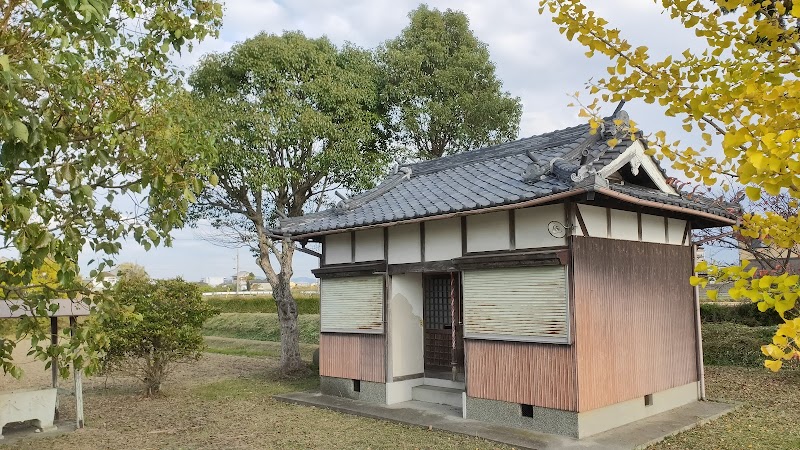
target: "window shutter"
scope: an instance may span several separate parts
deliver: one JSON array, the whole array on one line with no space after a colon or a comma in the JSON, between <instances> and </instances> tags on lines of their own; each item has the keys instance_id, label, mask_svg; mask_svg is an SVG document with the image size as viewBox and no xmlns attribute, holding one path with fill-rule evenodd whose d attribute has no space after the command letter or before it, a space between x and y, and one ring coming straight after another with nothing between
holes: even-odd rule
<instances>
[{"instance_id":1,"label":"window shutter","mask_svg":"<svg viewBox=\"0 0 800 450\"><path fill-rule=\"evenodd\" d=\"M464 333L467 338L541 342L569 343L569 320L566 266L542 266L538 267L510 268L465 271L463 278Z\"/></svg>"},{"instance_id":2,"label":"window shutter","mask_svg":"<svg viewBox=\"0 0 800 450\"><path fill-rule=\"evenodd\" d=\"M380 276L359 276L361 277L331 278L321 280L321 332L378 333L383 333L383 294L384 278Z\"/></svg>"}]
</instances>

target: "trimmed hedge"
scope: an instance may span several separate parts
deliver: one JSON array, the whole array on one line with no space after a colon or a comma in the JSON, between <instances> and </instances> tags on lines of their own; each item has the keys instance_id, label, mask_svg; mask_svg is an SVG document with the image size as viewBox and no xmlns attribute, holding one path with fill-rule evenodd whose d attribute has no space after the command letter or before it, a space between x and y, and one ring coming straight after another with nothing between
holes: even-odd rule
<instances>
[{"instance_id":1,"label":"trimmed hedge","mask_svg":"<svg viewBox=\"0 0 800 450\"><path fill-rule=\"evenodd\" d=\"M760 349L762 345L771 343L773 335L777 328L776 326L758 326L754 327L732 323L706 323L702 327L704 365L731 365L747 367L762 367L765 358Z\"/></svg>"},{"instance_id":2,"label":"trimmed hedge","mask_svg":"<svg viewBox=\"0 0 800 450\"><path fill-rule=\"evenodd\" d=\"M225 313L277 313L276 304L272 297L266 296L261 297L238 297L234 298L216 297L206 297L207 303ZM294 299L296 300L299 314L320 314L320 301L319 297L299 297Z\"/></svg>"},{"instance_id":3,"label":"trimmed hedge","mask_svg":"<svg viewBox=\"0 0 800 450\"><path fill-rule=\"evenodd\" d=\"M224 313L206 320L203 327L203 334L205 335L265 341L280 341L280 329L277 314L263 313ZM298 324L300 332L299 338L301 343L312 344L319 344L320 320L319 315L307 314L298 317Z\"/></svg>"},{"instance_id":4,"label":"trimmed hedge","mask_svg":"<svg viewBox=\"0 0 800 450\"><path fill-rule=\"evenodd\" d=\"M748 303L750 302L734 306L728 306L711 303L704 303L700 305L701 320L704 324L709 323L730 323L743 325L751 327L774 326L784 323L778 314L773 309L766 312L760 312L757 307L757 303Z\"/></svg>"}]
</instances>

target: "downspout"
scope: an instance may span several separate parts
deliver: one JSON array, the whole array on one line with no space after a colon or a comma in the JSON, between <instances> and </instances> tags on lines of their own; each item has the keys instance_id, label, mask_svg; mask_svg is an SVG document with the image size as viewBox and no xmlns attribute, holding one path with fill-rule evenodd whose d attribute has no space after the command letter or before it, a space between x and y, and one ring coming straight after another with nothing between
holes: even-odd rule
<instances>
[{"instance_id":1,"label":"downspout","mask_svg":"<svg viewBox=\"0 0 800 450\"><path fill-rule=\"evenodd\" d=\"M699 399L705 402L706 396L704 374L704 367L702 341L701 322L699 295L699 285L693 287L693 297L695 313L696 343L697 366L699 385ZM694 268L697 264L696 256L697 254L697 244L691 244L692 258L692 273L694 273Z\"/></svg>"}]
</instances>

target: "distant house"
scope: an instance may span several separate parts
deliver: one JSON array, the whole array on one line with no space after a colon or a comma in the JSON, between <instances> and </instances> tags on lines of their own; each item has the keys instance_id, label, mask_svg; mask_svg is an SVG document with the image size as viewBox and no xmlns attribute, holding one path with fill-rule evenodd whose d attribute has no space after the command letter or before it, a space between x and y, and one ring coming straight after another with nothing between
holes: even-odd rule
<instances>
[{"instance_id":1,"label":"distant house","mask_svg":"<svg viewBox=\"0 0 800 450\"><path fill-rule=\"evenodd\" d=\"M222 277L217 277L213 276L211 277L204 277L201 281L209 286L214 287L224 284L226 278Z\"/></svg>"},{"instance_id":2,"label":"distant house","mask_svg":"<svg viewBox=\"0 0 800 450\"><path fill-rule=\"evenodd\" d=\"M103 271L96 280L92 281L92 289L97 291L101 291L108 287L114 286L120 280L116 271Z\"/></svg>"},{"instance_id":3,"label":"distant house","mask_svg":"<svg viewBox=\"0 0 800 450\"><path fill-rule=\"evenodd\" d=\"M756 267L757 271L756 276L759 277L764 275L779 274L786 272L794 274L800 273L800 246L795 246L791 248L782 248L774 244L769 245L758 239L754 239L742 238L739 250L739 257L741 262L746 260L750 262L750 267Z\"/></svg>"},{"instance_id":4,"label":"distant house","mask_svg":"<svg viewBox=\"0 0 800 450\"><path fill-rule=\"evenodd\" d=\"M643 140L624 134L610 118L596 135L585 125L404 167L373 190L346 200L331 210L281 221L278 232L298 241L323 243L322 264L314 272L321 280L320 376L322 393L389 405L414 399L454 405L467 417L546 432L585 437L698 400L703 396L702 355L699 339L698 304L688 280L692 273L694 253L690 243L691 229L725 226L735 222L728 206L696 196L683 197L668 184L657 162L646 154ZM620 140L612 149L605 142L613 137ZM623 112L614 119L626 120Z\"/></svg>"}]
</instances>

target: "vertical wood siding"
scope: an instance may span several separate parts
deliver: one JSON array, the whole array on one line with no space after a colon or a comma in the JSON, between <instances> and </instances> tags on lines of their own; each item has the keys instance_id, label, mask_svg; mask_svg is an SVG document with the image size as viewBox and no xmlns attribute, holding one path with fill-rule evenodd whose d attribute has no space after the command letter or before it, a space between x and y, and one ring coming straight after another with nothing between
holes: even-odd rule
<instances>
[{"instance_id":1,"label":"vertical wood siding","mask_svg":"<svg viewBox=\"0 0 800 450\"><path fill-rule=\"evenodd\" d=\"M573 237L575 336L577 364L579 411L587 411L697 381L694 312L692 289L688 281L692 271L691 247L593 238Z\"/></svg>"},{"instance_id":2,"label":"vertical wood siding","mask_svg":"<svg viewBox=\"0 0 800 450\"><path fill-rule=\"evenodd\" d=\"M465 344L467 365L467 394L472 397L498 400L573 411L577 411L577 400L574 346L562 345L482 340L467 340Z\"/></svg>"},{"instance_id":3,"label":"vertical wood siding","mask_svg":"<svg viewBox=\"0 0 800 450\"><path fill-rule=\"evenodd\" d=\"M320 375L325 376L385 383L385 351L383 335L357 334L322 333L320 337Z\"/></svg>"}]
</instances>

